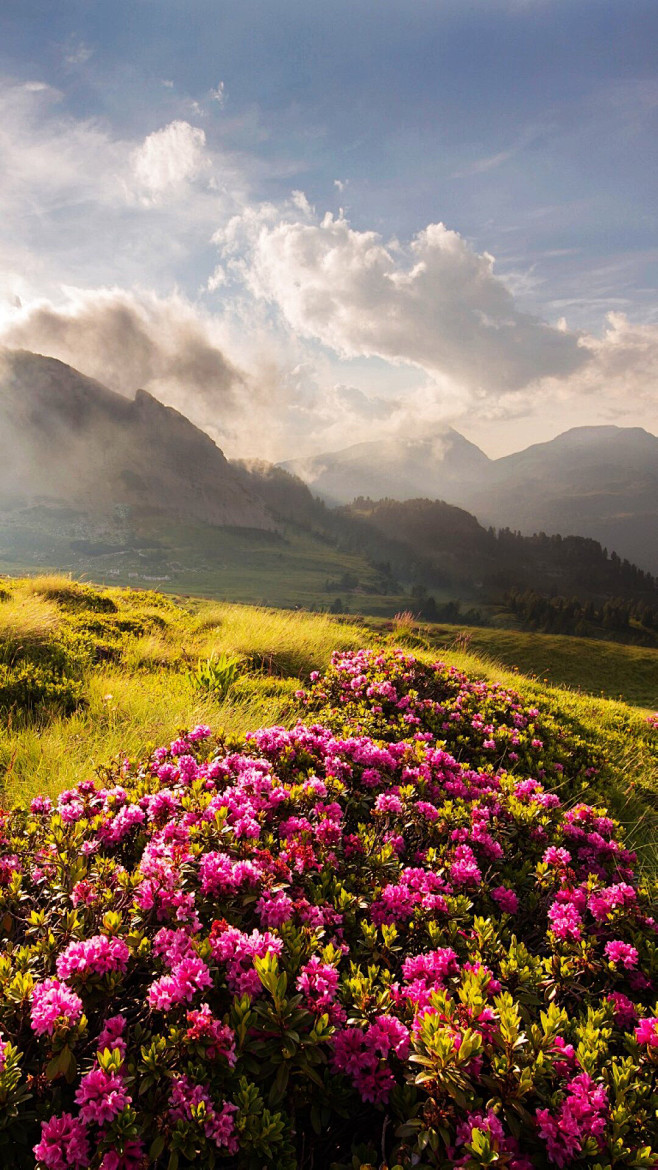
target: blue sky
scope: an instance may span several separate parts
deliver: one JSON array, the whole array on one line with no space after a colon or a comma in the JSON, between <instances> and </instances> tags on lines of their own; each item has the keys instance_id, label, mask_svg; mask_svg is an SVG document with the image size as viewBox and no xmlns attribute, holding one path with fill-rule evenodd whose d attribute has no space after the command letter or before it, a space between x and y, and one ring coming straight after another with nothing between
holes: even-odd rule
<instances>
[{"instance_id":1,"label":"blue sky","mask_svg":"<svg viewBox=\"0 0 658 1170\"><path fill-rule=\"evenodd\" d=\"M0 338L54 354L129 394L140 384L190 414L230 451L278 457L331 448L379 434L412 434L452 424L495 455L589 422L657 427L658 333L656 172L658 117L658 7L653 0L280 0L64 0L60 3L7 0L0 25Z\"/></svg>"}]
</instances>

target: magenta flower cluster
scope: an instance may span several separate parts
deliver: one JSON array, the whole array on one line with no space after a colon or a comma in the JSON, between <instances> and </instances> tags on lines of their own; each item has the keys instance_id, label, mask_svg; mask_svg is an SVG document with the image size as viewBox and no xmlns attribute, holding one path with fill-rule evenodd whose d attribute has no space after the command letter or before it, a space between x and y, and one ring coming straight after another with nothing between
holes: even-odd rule
<instances>
[{"instance_id":1,"label":"magenta flower cluster","mask_svg":"<svg viewBox=\"0 0 658 1170\"><path fill-rule=\"evenodd\" d=\"M558 763L563 783L578 782L585 764L553 727L512 693L410 659L361 653L337 656L326 676L315 678L309 709L325 694L328 705L309 726L263 728L234 743L201 727L134 763L122 759L104 781L86 781L57 800L0 815L0 858L16 877L0 889L0 921L11 922L12 940L0 965L0 1086L15 1147L29 1134L24 1166L131 1170L223 1164L235 1170L265 1165L290 1170L385 1162L409 1170L501 1164L515 1170L532 1167L658 1166L658 936L656 887L638 874L637 863L605 809L562 798L546 786ZM456 726L466 745L460 760L446 747ZM498 755L479 764L494 739Z\"/></svg>"}]
</instances>

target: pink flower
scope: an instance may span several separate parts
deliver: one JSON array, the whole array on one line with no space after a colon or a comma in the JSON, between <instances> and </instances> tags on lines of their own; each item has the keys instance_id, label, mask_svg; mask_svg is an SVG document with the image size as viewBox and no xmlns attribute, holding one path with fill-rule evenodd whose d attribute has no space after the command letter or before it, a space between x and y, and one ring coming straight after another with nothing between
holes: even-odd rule
<instances>
[{"instance_id":1,"label":"pink flower","mask_svg":"<svg viewBox=\"0 0 658 1170\"><path fill-rule=\"evenodd\" d=\"M551 846L544 852L543 859L544 863L560 868L568 865L571 860L571 855L566 849Z\"/></svg>"},{"instance_id":2,"label":"pink flower","mask_svg":"<svg viewBox=\"0 0 658 1170\"><path fill-rule=\"evenodd\" d=\"M113 1121L132 1100L126 1091L123 1080L115 1072L108 1072L100 1068L95 1068L83 1077L75 1095L75 1101L80 1107L79 1115L83 1122L104 1125Z\"/></svg>"},{"instance_id":3,"label":"pink flower","mask_svg":"<svg viewBox=\"0 0 658 1170\"><path fill-rule=\"evenodd\" d=\"M619 992L612 992L607 996L607 1000L613 1005L615 1020L619 1027L626 1029L631 1026L637 1017L637 1012L633 1003L628 997Z\"/></svg>"},{"instance_id":4,"label":"pink flower","mask_svg":"<svg viewBox=\"0 0 658 1170\"><path fill-rule=\"evenodd\" d=\"M339 978L338 970L331 965L322 962L317 956L313 956L306 965L302 967L300 974L296 982L296 987L304 995L308 1005L312 1011L321 1014L329 1010L334 1002L337 993Z\"/></svg>"},{"instance_id":5,"label":"pink flower","mask_svg":"<svg viewBox=\"0 0 658 1170\"><path fill-rule=\"evenodd\" d=\"M582 1073L566 1085L567 1095L555 1117L547 1109L538 1110L536 1114L539 1135L546 1141L549 1159L559 1167L567 1165L581 1152L583 1142L591 1137L600 1141L605 1130L608 1112L608 1098L606 1089L596 1084L588 1074Z\"/></svg>"},{"instance_id":6,"label":"pink flower","mask_svg":"<svg viewBox=\"0 0 658 1170\"><path fill-rule=\"evenodd\" d=\"M174 967L171 975L166 975L153 983L149 989L147 998L149 1006L165 1012L185 1002L191 1002L197 992L212 986L212 978L206 964L195 954L191 954Z\"/></svg>"},{"instance_id":7,"label":"pink flower","mask_svg":"<svg viewBox=\"0 0 658 1170\"><path fill-rule=\"evenodd\" d=\"M97 1051L102 1052L106 1049L113 1051L118 1048L122 1059L125 1057L126 1045L123 1035L126 1025L125 1018L119 1014L106 1020L104 1027L99 1036L97 1043Z\"/></svg>"},{"instance_id":8,"label":"pink flower","mask_svg":"<svg viewBox=\"0 0 658 1170\"><path fill-rule=\"evenodd\" d=\"M364 1032L359 1028L347 1028L333 1036L333 1064L336 1069L350 1076L364 1101L376 1104L387 1102L396 1080L389 1065L385 1062L392 1052L401 1059L405 1059L409 1050L409 1031L396 1017L382 1016Z\"/></svg>"},{"instance_id":9,"label":"pink flower","mask_svg":"<svg viewBox=\"0 0 658 1170\"><path fill-rule=\"evenodd\" d=\"M33 1149L36 1159L50 1170L72 1170L76 1168L87 1170L91 1157L84 1123L67 1112L59 1117L53 1117L47 1121L41 1123L41 1140Z\"/></svg>"},{"instance_id":10,"label":"pink flower","mask_svg":"<svg viewBox=\"0 0 658 1170\"><path fill-rule=\"evenodd\" d=\"M38 795L30 802L30 811L34 814L47 814L51 812L53 807L51 799L46 796Z\"/></svg>"},{"instance_id":11,"label":"pink flower","mask_svg":"<svg viewBox=\"0 0 658 1170\"><path fill-rule=\"evenodd\" d=\"M401 1060L405 1060L409 1052L409 1030L396 1017L385 1015L378 1018L368 1029L364 1038L364 1043L366 1050L385 1058L392 1052Z\"/></svg>"},{"instance_id":12,"label":"pink flower","mask_svg":"<svg viewBox=\"0 0 658 1170\"><path fill-rule=\"evenodd\" d=\"M202 892L206 894L223 894L237 890L247 884L256 885L261 882L262 876L258 867L251 861L234 861L229 854L214 852L208 852L201 859L199 869Z\"/></svg>"},{"instance_id":13,"label":"pink flower","mask_svg":"<svg viewBox=\"0 0 658 1170\"><path fill-rule=\"evenodd\" d=\"M226 1148L229 1154L236 1155L239 1148L239 1140L235 1128L234 1116L237 1112L237 1106L225 1101L220 1111L210 1098L208 1086L191 1082L185 1075L174 1078L170 1101L169 1113L172 1120L195 1120L191 1107L205 1105L204 1119L202 1124L205 1135L216 1144L218 1148Z\"/></svg>"},{"instance_id":14,"label":"pink flower","mask_svg":"<svg viewBox=\"0 0 658 1170\"><path fill-rule=\"evenodd\" d=\"M581 936L582 919L575 905L571 902L563 902L555 901L548 910L548 916L550 924L550 928L559 940L577 941Z\"/></svg>"},{"instance_id":15,"label":"pink flower","mask_svg":"<svg viewBox=\"0 0 658 1170\"><path fill-rule=\"evenodd\" d=\"M387 813L394 813L398 814L403 812L403 805L398 795L392 794L385 794L383 793L378 796L374 807L376 812Z\"/></svg>"},{"instance_id":16,"label":"pink flower","mask_svg":"<svg viewBox=\"0 0 658 1170\"><path fill-rule=\"evenodd\" d=\"M458 885L478 885L482 880L482 876L477 864L473 851L468 845L462 844L455 851L455 859L450 869L450 880Z\"/></svg>"},{"instance_id":17,"label":"pink flower","mask_svg":"<svg viewBox=\"0 0 658 1170\"><path fill-rule=\"evenodd\" d=\"M635 1035L638 1043L654 1048L658 1048L658 1017L652 1018L645 1018L641 1020L635 1030Z\"/></svg>"},{"instance_id":18,"label":"pink flower","mask_svg":"<svg viewBox=\"0 0 658 1170\"><path fill-rule=\"evenodd\" d=\"M56 1028L72 1028L82 1016L83 1004L79 997L55 977L33 986L31 1009L31 1027L37 1035L47 1034L52 1036Z\"/></svg>"},{"instance_id":19,"label":"pink flower","mask_svg":"<svg viewBox=\"0 0 658 1170\"><path fill-rule=\"evenodd\" d=\"M465 1121L461 1123L457 1129L456 1138L457 1145L464 1145L471 1142L474 1129L489 1135L496 1141L501 1142L504 1138L504 1129L499 1119L490 1108L485 1114L476 1112L468 1115Z\"/></svg>"},{"instance_id":20,"label":"pink flower","mask_svg":"<svg viewBox=\"0 0 658 1170\"><path fill-rule=\"evenodd\" d=\"M637 900L636 890L631 886L623 882L602 889L591 894L588 903L588 907L591 913L597 921L605 921L617 909L625 909L629 906L635 904Z\"/></svg>"},{"instance_id":21,"label":"pink flower","mask_svg":"<svg viewBox=\"0 0 658 1170\"><path fill-rule=\"evenodd\" d=\"M126 973L130 952L128 946L122 939L97 934L89 939L71 942L57 960L57 971L61 979L69 979L74 976L78 977L83 981L92 976L115 972Z\"/></svg>"},{"instance_id":22,"label":"pink flower","mask_svg":"<svg viewBox=\"0 0 658 1170\"><path fill-rule=\"evenodd\" d=\"M230 992L257 997L263 989L260 979L253 965L254 957L264 957L268 954L281 955L284 942L267 931L263 934L255 930L248 936L234 927L212 928L211 935L211 944L213 956L221 962L226 963L226 977Z\"/></svg>"},{"instance_id":23,"label":"pink flower","mask_svg":"<svg viewBox=\"0 0 658 1170\"><path fill-rule=\"evenodd\" d=\"M190 1041L204 1044L207 1056L213 1061L220 1056L224 1056L230 1067L234 1066L237 1058L236 1054L235 1037L233 1031L214 1016L208 1004L204 1002L199 1010L187 1012L187 1019L188 1027L185 1038Z\"/></svg>"},{"instance_id":24,"label":"pink flower","mask_svg":"<svg viewBox=\"0 0 658 1170\"><path fill-rule=\"evenodd\" d=\"M293 912L293 901L284 892L280 892L275 895L263 895L259 900L256 907L262 925L266 927L278 927L291 919Z\"/></svg>"},{"instance_id":25,"label":"pink flower","mask_svg":"<svg viewBox=\"0 0 658 1170\"><path fill-rule=\"evenodd\" d=\"M639 958L637 949L631 945L619 940L614 940L607 943L605 947L605 955L613 963L622 965L626 968L634 968L637 964Z\"/></svg>"},{"instance_id":26,"label":"pink flower","mask_svg":"<svg viewBox=\"0 0 658 1170\"><path fill-rule=\"evenodd\" d=\"M511 914L517 914L519 905L518 898L514 891L504 886L495 887L490 894L500 907L503 912Z\"/></svg>"},{"instance_id":27,"label":"pink flower","mask_svg":"<svg viewBox=\"0 0 658 1170\"><path fill-rule=\"evenodd\" d=\"M123 1152L119 1153L114 1150L110 1150L105 1153L99 1170L137 1170L144 1165L144 1146L140 1139L129 1139L123 1143Z\"/></svg>"}]
</instances>

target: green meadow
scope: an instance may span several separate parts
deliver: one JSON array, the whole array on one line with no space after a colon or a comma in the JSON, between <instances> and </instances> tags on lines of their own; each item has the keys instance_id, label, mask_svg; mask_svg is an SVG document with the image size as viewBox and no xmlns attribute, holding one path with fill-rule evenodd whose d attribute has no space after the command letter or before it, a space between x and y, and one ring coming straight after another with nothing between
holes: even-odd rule
<instances>
[{"instance_id":1,"label":"green meadow","mask_svg":"<svg viewBox=\"0 0 658 1170\"><path fill-rule=\"evenodd\" d=\"M658 738L646 718L658 705L658 652L619 644L488 629L419 625L409 614L390 621L342 617L237 604L114 586L108 588L78 583L64 576L2 580L0 600L0 781L4 806L25 802L38 791L53 794L102 769L119 755L135 756L174 737L179 730L203 722L236 738L261 725L292 725L303 713L295 692L328 663L333 649L398 645L428 661L440 659L475 678L498 679L545 708L603 752L605 767L582 796L605 804L625 824L627 836L646 865L655 866L658 855ZM234 663L233 680L226 689L220 682L227 663Z\"/></svg>"}]
</instances>

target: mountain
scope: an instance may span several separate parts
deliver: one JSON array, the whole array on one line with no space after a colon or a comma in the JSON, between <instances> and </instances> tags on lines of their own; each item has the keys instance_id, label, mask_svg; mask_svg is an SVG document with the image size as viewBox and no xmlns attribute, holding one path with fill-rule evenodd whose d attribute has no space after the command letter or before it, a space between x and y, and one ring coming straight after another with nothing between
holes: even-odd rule
<instances>
[{"instance_id":1,"label":"mountain","mask_svg":"<svg viewBox=\"0 0 658 1170\"><path fill-rule=\"evenodd\" d=\"M307 483L313 492L330 503L347 503L358 496L376 499L393 496L401 500L423 497L448 499L456 504L472 479L479 481L486 472L490 460L480 449L450 427L426 439L408 440L387 440L364 442L330 454L285 462L281 466Z\"/></svg>"},{"instance_id":2,"label":"mountain","mask_svg":"<svg viewBox=\"0 0 658 1170\"><path fill-rule=\"evenodd\" d=\"M574 428L551 440L494 461L453 430L417 442L376 441L282 465L300 476L314 492L331 502L347 503L358 496L404 500L422 497L439 498L473 512L483 524L515 529L529 535L539 531L589 537L654 573L658 573L658 439L641 428L599 427Z\"/></svg>"},{"instance_id":3,"label":"mountain","mask_svg":"<svg viewBox=\"0 0 658 1170\"><path fill-rule=\"evenodd\" d=\"M658 610L658 583L647 573L607 553L596 540L575 536L545 535L524 536L505 528L496 532L485 528L467 511L444 502L421 499L402 501L387 499L376 501L360 498L340 510L340 515L367 526L361 545L373 554L387 552L397 572L402 576L406 563L416 580L430 586L456 584L471 598L479 596L490 601L500 600L508 590L538 590L543 593L601 600L608 597L642 600ZM374 539L375 532L382 542L377 550ZM404 562L399 561L399 549L403 551Z\"/></svg>"},{"instance_id":4,"label":"mountain","mask_svg":"<svg viewBox=\"0 0 658 1170\"><path fill-rule=\"evenodd\" d=\"M614 597L658 613L658 588L647 574L606 554L594 539L520 536L505 529L495 533L462 507L424 497L405 500L357 498L350 506L332 507L316 497L304 482L280 466L230 463L211 439L183 416L140 390L133 400L117 394L58 361L22 351L5 351L0 358L0 564L5 572L50 567L128 583L170 581L176 590L281 605L325 606L344 597L352 610L389 614L422 597L424 608L457 598L483 605L505 605L505 593L513 592L517 614L538 610L532 590L599 604ZM393 471L419 474L463 494L489 476L491 501L511 483L528 496L534 467L556 488L568 482L569 459L555 469L542 444L545 472L534 449L510 461L492 461L453 431L440 437L395 448L369 444L361 464L370 471L369 483L390 497ZM343 480L359 471L358 448L344 461ZM577 443L574 466L589 469Z\"/></svg>"},{"instance_id":5,"label":"mountain","mask_svg":"<svg viewBox=\"0 0 658 1170\"><path fill-rule=\"evenodd\" d=\"M521 452L492 461L485 479L462 493L460 503L475 512L483 523L508 526L527 533L534 531L573 533L592 537L610 549L658 574L658 439L641 428L602 426L574 428L545 443L534 445Z\"/></svg>"},{"instance_id":6,"label":"mountain","mask_svg":"<svg viewBox=\"0 0 658 1170\"><path fill-rule=\"evenodd\" d=\"M65 504L94 515L113 514L117 508L135 508L215 525L268 529L274 528L274 521L259 499L245 485L215 443L182 415L140 390L132 400L121 396L59 361L24 351L4 350L0 358L0 502L3 507Z\"/></svg>"}]
</instances>

